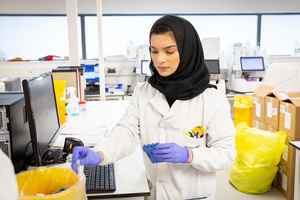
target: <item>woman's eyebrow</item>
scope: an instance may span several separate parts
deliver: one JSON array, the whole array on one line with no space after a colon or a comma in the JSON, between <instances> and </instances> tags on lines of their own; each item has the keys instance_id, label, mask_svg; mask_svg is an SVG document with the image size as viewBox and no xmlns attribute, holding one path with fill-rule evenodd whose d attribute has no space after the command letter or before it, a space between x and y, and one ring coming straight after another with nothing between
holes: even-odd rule
<instances>
[{"instance_id":1,"label":"woman's eyebrow","mask_svg":"<svg viewBox=\"0 0 300 200\"><path fill-rule=\"evenodd\" d=\"M166 49L174 47L176 48L176 45L171 45L166 47L162 48L165 49ZM157 49L156 47L152 46L150 46L150 48Z\"/></svg>"},{"instance_id":2,"label":"woman's eyebrow","mask_svg":"<svg viewBox=\"0 0 300 200\"><path fill-rule=\"evenodd\" d=\"M169 48L176 47L176 45L171 45L163 48L164 49L168 49Z\"/></svg>"}]
</instances>

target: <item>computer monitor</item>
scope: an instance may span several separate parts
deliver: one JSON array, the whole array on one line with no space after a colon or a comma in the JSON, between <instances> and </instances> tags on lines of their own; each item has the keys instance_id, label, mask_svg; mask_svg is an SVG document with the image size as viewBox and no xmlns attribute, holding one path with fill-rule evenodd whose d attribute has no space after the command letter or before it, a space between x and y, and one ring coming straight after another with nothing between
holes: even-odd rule
<instances>
[{"instance_id":1,"label":"computer monitor","mask_svg":"<svg viewBox=\"0 0 300 200\"><path fill-rule=\"evenodd\" d=\"M144 75L151 76L152 75L150 70L149 65L150 61L148 60L141 60L141 74Z\"/></svg>"},{"instance_id":2,"label":"computer monitor","mask_svg":"<svg viewBox=\"0 0 300 200\"><path fill-rule=\"evenodd\" d=\"M262 71L266 70L264 68L264 62L263 57L240 57L241 69L242 71L247 72Z\"/></svg>"},{"instance_id":3,"label":"computer monitor","mask_svg":"<svg viewBox=\"0 0 300 200\"><path fill-rule=\"evenodd\" d=\"M204 62L207 67L210 74L220 74L220 70L219 61L218 59L208 59L204 61Z\"/></svg>"},{"instance_id":4,"label":"computer monitor","mask_svg":"<svg viewBox=\"0 0 300 200\"><path fill-rule=\"evenodd\" d=\"M34 166L43 166L43 158L50 148L51 148L59 134L60 126L54 87L52 73L51 71L48 71L22 81L24 96L28 119L31 141L33 150L34 162Z\"/></svg>"}]
</instances>

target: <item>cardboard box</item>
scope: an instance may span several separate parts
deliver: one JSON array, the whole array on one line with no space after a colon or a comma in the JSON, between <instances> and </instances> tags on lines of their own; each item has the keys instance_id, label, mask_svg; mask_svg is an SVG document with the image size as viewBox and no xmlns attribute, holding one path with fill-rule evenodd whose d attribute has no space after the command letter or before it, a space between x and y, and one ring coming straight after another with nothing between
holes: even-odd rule
<instances>
[{"instance_id":1,"label":"cardboard box","mask_svg":"<svg viewBox=\"0 0 300 200\"><path fill-rule=\"evenodd\" d=\"M264 123L269 125L275 129L278 130L279 126L279 114L280 102L276 97L274 94L268 94L265 98L265 103L264 107L265 111L264 119Z\"/></svg>"},{"instance_id":2,"label":"cardboard box","mask_svg":"<svg viewBox=\"0 0 300 200\"><path fill-rule=\"evenodd\" d=\"M265 97L269 94L270 94L274 87L262 84L254 91L252 97L253 95L252 113L252 118L256 120L264 123L265 115Z\"/></svg>"},{"instance_id":3,"label":"cardboard box","mask_svg":"<svg viewBox=\"0 0 300 200\"><path fill-rule=\"evenodd\" d=\"M271 185L272 187L277 188L278 186L278 181L279 177L277 176L279 176L279 172L277 172L275 177Z\"/></svg>"},{"instance_id":4,"label":"cardboard box","mask_svg":"<svg viewBox=\"0 0 300 200\"><path fill-rule=\"evenodd\" d=\"M277 184L277 188L287 199L288 200L294 200L294 186L295 176L295 172L292 172L287 168L285 166L279 165L279 170L277 176L278 174Z\"/></svg>"},{"instance_id":5,"label":"cardboard box","mask_svg":"<svg viewBox=\"0 0 300 200\"><path fill-rule=\"evenodd\" d=\"M261 129L259 130L264 130L264 123L256 120L254 119L252 119L252 128Z\"/></svg>"},{"instance_id":6,"label":"cardboard box","mask_svg":"<svg viewBox=\"0 0 300 200\"><path fill-rule=\"evenodd\" d=\"M264 124L264 126L263 130L273 132L278 132L278 130L273 128L272 126L268 124Z\"/></svg>"},{"instance_id":7,"label":"cardboard box","mask_svg":"<svg viewBox=\"0 0 300 200\"><path fill-rule=\"evenodd\" d=\"M291 171L293 172L295 171L296 155L296 148L295 148L288 143L292 141L298 141L292 139L287 136L286 139L283 152L281 159L280 164L286 167Z\"/></svg>"},{"instance_id":8,"label":"cardboard box","mask_svg":"<svg viewBox=\"0 0 300 200\"><path fill-rule=\"evenodd\" d=\"M280 105L280 113L279 126L279 130L287 133L288 136L292 139L300 139L300 98L291 98L289 99L281 102Z\"/></svg>"}]
</instances>

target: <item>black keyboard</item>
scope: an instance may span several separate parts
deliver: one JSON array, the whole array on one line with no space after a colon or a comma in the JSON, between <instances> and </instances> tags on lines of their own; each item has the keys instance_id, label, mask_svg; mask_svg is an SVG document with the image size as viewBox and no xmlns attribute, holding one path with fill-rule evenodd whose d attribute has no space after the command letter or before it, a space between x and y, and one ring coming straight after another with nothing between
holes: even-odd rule
<instances>
[{"instance_id":1,"label":"black keyboard","mask_svg":"<svg viewBox=\"0 0 300 200\"><path fill-rule=\"evenodd\" d=\"M114 163L102 166L99 165L95 167L90 167L84 166L84 173L86 177L86 193L89 194L100 193L109 192L113 192L116 190L115 177Z\"/></svg>"}]
</instances>

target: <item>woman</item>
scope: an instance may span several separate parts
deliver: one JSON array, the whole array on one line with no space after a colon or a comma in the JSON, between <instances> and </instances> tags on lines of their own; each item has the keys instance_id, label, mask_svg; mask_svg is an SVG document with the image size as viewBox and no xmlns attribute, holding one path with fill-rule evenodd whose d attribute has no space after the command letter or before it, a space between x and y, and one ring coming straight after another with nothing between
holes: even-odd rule
<instances>
[{"instance_id":1,"label":"woman","mask_svg":"<svg viewBox=\"0 0 300 200\"><path fill-rule=\"evenodd\" d=\"M125 114L111 132L95 146L93 151L85 147L76 147L73 152L72 168L76 170L76 160L80 159L81 164L90 166L103 165L114 162L132 153L140 142L141 146L159 142L153 151L153 156L162 162L153 165L145 153L142 154L151 191L150 199L214 199L216 183L215 171L230 168L236 156L235 145L235 131L230 115L230 107L225 95L209 85L210 78L208 70L204 63L203 49L197 32L189 22L180 17L167 15L157 20L152 27L150 34L150 48L151 58L150 67L152 75L147 82L136 87ZM193 132L194 128L203 126L207 133L200 136ZM193 137L189 136L189 132Z\"/></svg>"}]
</instances>

